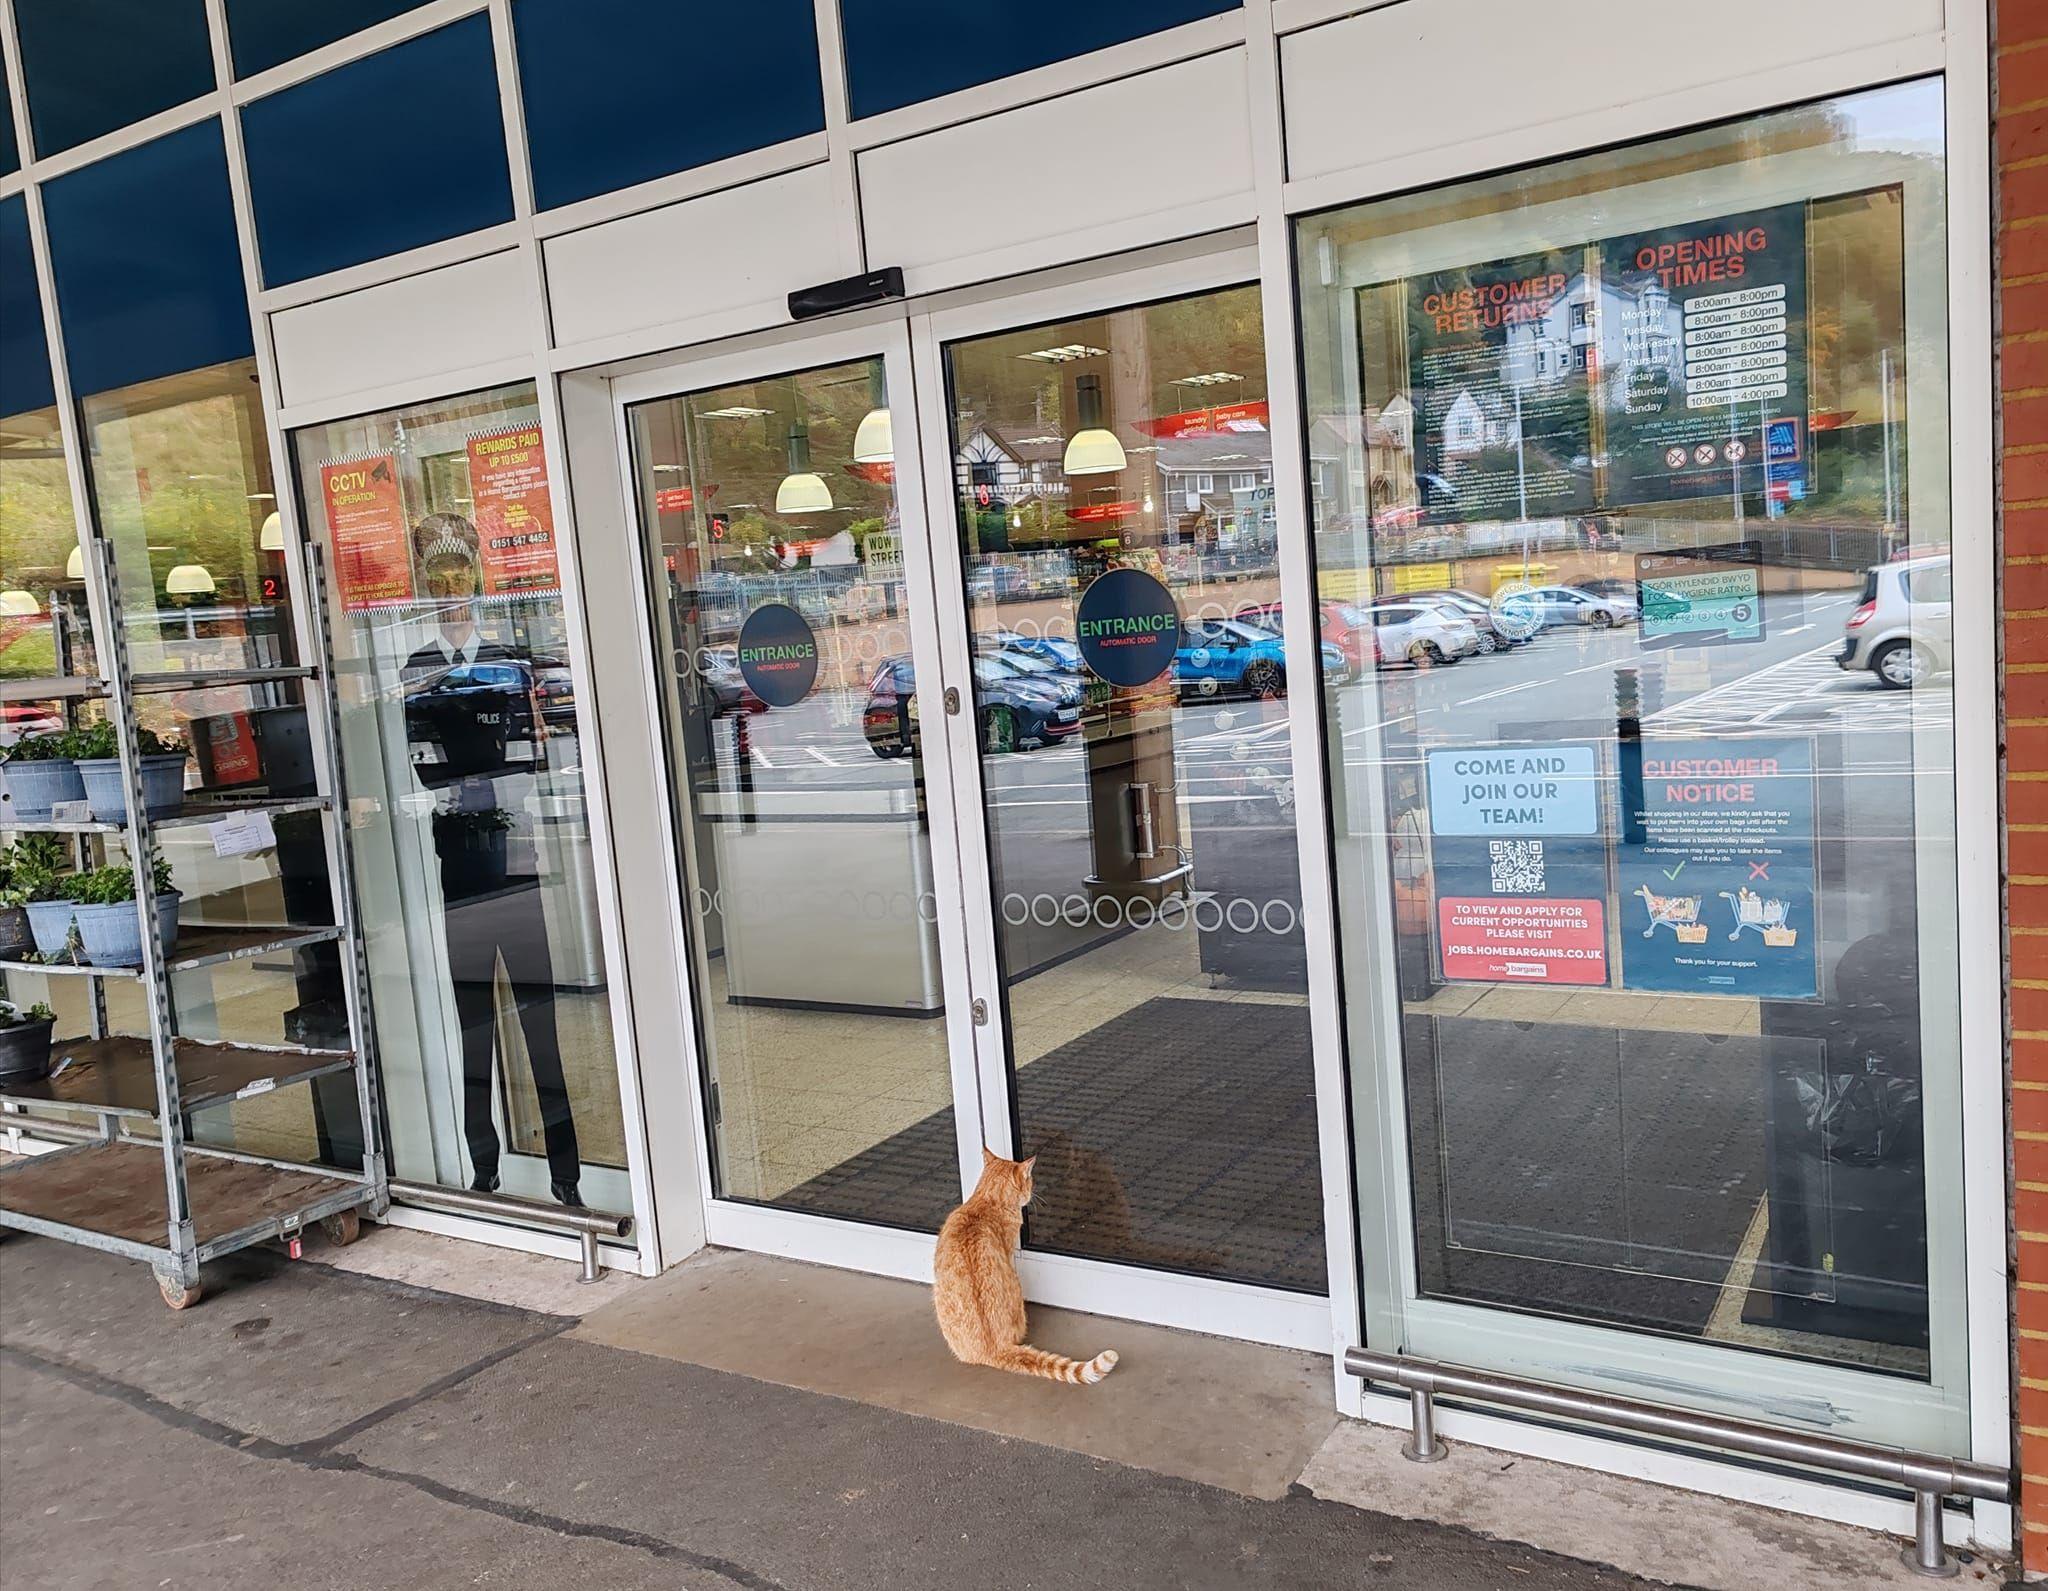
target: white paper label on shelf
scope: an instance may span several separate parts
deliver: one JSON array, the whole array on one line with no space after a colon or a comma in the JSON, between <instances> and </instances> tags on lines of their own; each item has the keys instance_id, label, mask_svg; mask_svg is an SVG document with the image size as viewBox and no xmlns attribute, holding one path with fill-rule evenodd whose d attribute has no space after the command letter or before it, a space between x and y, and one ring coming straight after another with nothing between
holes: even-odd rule
<instances>
[{"instance_id":1,"label":"white paper label on shelf","mask_svg":"<svg viewBox=\"0 0 2048 1591\"><path fill-rule=\"evenodd\" d=\"M244 856L272 848L277 842L270 814L262 809L223 817L208 826L215 854L220 857Z\"/></svg>"},{"instance_id":2,"label":"white paper label on shelf","mask_svg":"<svg viewBox=\"0 0 2048 1591\"><path fill-rule=\"evenodd\" d=\"M52 808L52 821L61 824L82 824L94 821L89 800L56 801Z\"/></svg>"},{"instance_id":3,"label":"white paper label on shelf","mask_svg":"<svg viewBox=\"0 0 2048 1591\"><path fill-rule=\"evenodd\" d=\"M234 1096L236 1100L243 1100L272 1091L277 1087L275 1078L264 1078L252 1082L241 1088Z\"/></svg>"}]
</instances>

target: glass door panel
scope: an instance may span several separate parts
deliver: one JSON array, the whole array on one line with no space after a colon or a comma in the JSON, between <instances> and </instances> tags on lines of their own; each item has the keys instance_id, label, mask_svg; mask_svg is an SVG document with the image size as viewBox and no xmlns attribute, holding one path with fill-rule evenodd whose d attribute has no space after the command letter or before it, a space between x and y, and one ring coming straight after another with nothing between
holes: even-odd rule
<instances>
[{"instance_id":1,"label":"glass door panel","mask_svg":"<svg viewBox=\"0 0 2048 1591\"><path fill-rule=\"evenodd\" d=\"M928 566L900 509L917 492L912 425L893 421L886 360L876 356L717 385L631 405L627 414L665 704L665 725L717 1197L932 1232L962 1193L921 723L937 690L922 691L912 618L928 627Z\"/></svg>"},{"instance_id":2,"label":"glass door panel","mask_svg":"<svg viewBox=\"0 0 2048 1591\"><path fill-rule=\"evenodd\" d=\"M1289 691L1314 689L1318 666L1344 678L1370 636L1327 615L1320 657L1289 657L1282 642L1260 293L1249 285L944 344L943 363L974 713L1015 1144L1038 1161L1024 1239L1030 1248L1318 1294L1327 1284L1288 723Z\"/></svg>"}]
</instances>

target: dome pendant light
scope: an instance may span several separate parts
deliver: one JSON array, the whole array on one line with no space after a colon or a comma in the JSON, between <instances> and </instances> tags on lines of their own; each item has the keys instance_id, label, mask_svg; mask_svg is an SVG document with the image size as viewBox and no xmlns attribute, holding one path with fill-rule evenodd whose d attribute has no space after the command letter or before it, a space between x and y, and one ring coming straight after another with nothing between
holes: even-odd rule
<instances>
[{"instance_id":1,"label":"dome pendant light","mask_svg":"<svg viewBox=\"0 0 2048 1591\"><path fill-rule=\"evenodd\" d=\"M893 463L894 455L892 418L888 407L882 371L878 364L870 375L871 407L858 425L853 442L852 457L856 464L872 465Z\"/></svg>"},{"instance_id":2,"label":"dome pendant light","mask_svg":"<svg viewBox=\"0 0 2048 1591\"><path fill-rule=\"evenodd\" d=\"M284 549L285 543L280 514L273 510L266 517L262 523L259 536L259 549L263 551L280 552Z\"/></svg>"},{"instance_id":3,"label":"dome pendant light","mask_svg":"<svg viewBox=\"0 0 2048 1591\"><path fill-rule=\"evenodd\" d=\"M1063 461L1064 472L1069 476L1117 473L1128 467L1125 451L1115 435L1103 426L1100 380L1096 375L1082 375L1077 378L1075 388L1079 429L1067 444Z\"/></svg>"},{"instance_id":4,"label":"dome pendant light","mask_svg":"<svg viewBox=\"0 0 2048 1591\"><path fill-rule=\"evenodd\" d=\"M27 589L17 589L0 590L0 617L33 617L42 615L42 607L37 597Z\"/></svg>"},{"instance_id":5,"label":"dome pendant light","mask_svg":"<svg viewBox=\"0 0 2048 1591\"><path fill-rule=\"evenodd\" d=\"M74 545L67 559L65 570L66 580L78 581L84 579L84 555L82 546Z\"/></svg>"},{"instance_id":6,"label":"dome pendant light","mask_svg":"<svg viewBox=\"0 0 2048 1591\"><path fill-rule=\"evenodd\" d=\"M188 563L172 567L166 578L165 589L168 594L176 596L212 595L216 590L216 583L210 572L202 564Z\"/></svg>"},{"instance_id":7,"label":"dome pendant light","mask_svg":"<svg viewBox=\"0 0 2048 1591\"><path fill-rule=\"evenodd\" d=\"M778 487L775 499L775 513L786 516L830 511L835 505L825 481L811 470L807 424L799 418L790 429L788 443L789 472Z\"/></svg>"}]
</instances>

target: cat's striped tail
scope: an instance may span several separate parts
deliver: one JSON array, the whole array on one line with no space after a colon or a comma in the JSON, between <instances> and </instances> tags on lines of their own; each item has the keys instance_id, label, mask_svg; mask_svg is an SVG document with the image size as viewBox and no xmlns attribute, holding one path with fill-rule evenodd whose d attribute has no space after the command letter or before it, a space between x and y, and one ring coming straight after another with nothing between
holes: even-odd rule
<instances>
[{"instance_id":1,"label":"cat's striped tail","mask_svg":"<svg viewBox=\"0 0 2048 1591\"><path fill-rule=\"evenodd\" d=\"M1116 1366L1119 1357L1115 1350L1105 1350L1090 1360L1079 1361L1023 1344L1001 1349L992 1362L995 1368L1066 1382L1092 1384L1098 1382Z\"/></svg>"}]
</instances>

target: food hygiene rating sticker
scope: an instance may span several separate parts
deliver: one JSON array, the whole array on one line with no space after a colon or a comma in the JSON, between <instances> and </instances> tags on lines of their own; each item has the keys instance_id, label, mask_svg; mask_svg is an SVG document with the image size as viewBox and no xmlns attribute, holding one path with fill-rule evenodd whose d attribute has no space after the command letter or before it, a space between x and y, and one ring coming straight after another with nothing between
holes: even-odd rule
<instances>
[{"instance_id":1,"label":"food hygiene rating sticker","mask_svg":"<svg viewBox=\"0 0 2048 1591\"><path fill-rule=\"evenodd\" d=\"M790 707L803 700L812 690L818 673L819 651L814 631L800 612L786 604L769 603L753 611L742 626L737 644L739 666L746 684L769 707Z\"/></svg>"},{"instance_id":2,"label":"food hygiene rating sticker","mask_svg":"<svg viewBox=\"0 0 2048 1591\"><path fill-rule=\"evenodd\" d=\"M1152 682L1172 667L1179 642L1180 615L1171 592L1154 577L1138 569L1119 567L1099 576L1084 592L1075 616L1075 641L1089 670L1108 683L1129 688Z\"/></svg>"}]
</instances>

